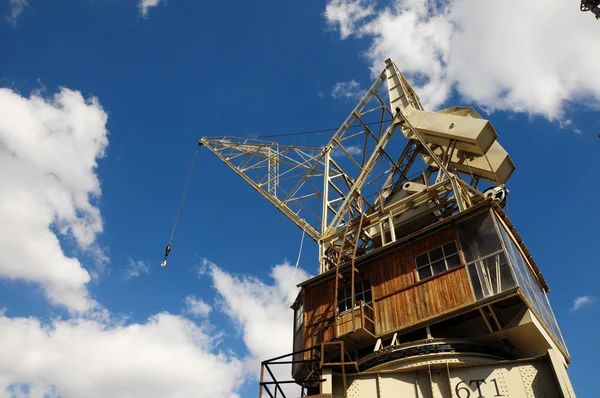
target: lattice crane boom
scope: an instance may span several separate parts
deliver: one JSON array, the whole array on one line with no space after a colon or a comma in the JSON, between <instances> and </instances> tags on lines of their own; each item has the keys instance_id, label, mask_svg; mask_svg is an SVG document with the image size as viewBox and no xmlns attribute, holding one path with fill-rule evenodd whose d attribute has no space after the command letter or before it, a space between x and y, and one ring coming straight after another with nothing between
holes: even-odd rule
<instances>
[{"instance_id":1,"label":"lattice crane boom","mask_svg":"<svg viewBox=\"0 0 600 398\"><path fill-rule=\"evenodd\" d=\"M377 201L381 201L381 191L384 180L389 184L400 171L395 160L385 149L392 138L396 126L391 113L379 92L387 79L384 71L379 77L326 145L319 147L286 146L250 138L222 137L203 137L199 143L211 151L321 246L321 258L334 257L340 242L336 234L352 220L361 215L374 212ZM350 239L358 239L356 234Z\"/></svg>"},{"instance_id":2,"label":"lattice crane boom","mask_svg":"<svg viewBox=\"0 0 600 398\"><path fill-rule=\"evenodd\" d=\"M313 147L286 145L245 137L204 137L199 141L291 220L319 245L320 271L325 272L333 266L396 239L395 235L399 225L421 213L439 218L471 206L473 196L481 197L481 193L458 177L459 170L485 170L482 154L492 170L483 176L489 179L492 174L498 181L496 170L507 179L512 170L506 162L505 151L494 141L496 136L488 121L481 119L472 108L457 107L437 112L425 112L417 95L393 62L388 60L385 68L341 126L325 145ZM495 156L490 163L486 153L493 143ZM416 163L422 165L416 175L409 174ZM412 183L412 191L404 189L404 183ZM436 172L436 178L430 184L430 176ZM394 134L399 129L403 134ZM391 108L385 103L389 99Z\"/></svg>"},{"instance_id":3,"label":"lattice crane boom","mask_svg":"<svg viewBox=\"0 0 600 398\"><path fill-rule=\"evenodd\" d=\"M206 147L291 220L309 236L315 241L319 241L321 233L317 225L321 217L313 210L320 200L321 190L311 181L323 175L324 165L324 154L321 148L285 146L253 139L233 137L204 137L198 143ZM317 221L310 223L311 217Z\"/></svg>"}]
</instances>

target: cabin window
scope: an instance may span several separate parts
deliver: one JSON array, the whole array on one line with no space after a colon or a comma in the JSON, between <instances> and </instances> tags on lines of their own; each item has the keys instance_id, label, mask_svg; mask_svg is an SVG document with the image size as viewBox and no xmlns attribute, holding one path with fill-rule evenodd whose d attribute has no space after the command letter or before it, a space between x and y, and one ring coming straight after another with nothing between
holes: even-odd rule
<instances>
[{"instance_id":1,"label":"cabin window","mask_svg":"<svg viewBox=\"0 0 600 398\"><path fill-rule=\"evenodd\" d=\"M420 280L427 278L445 271L460 265L461 262L456 242L453 241L415 257L416 266L419 277Z\"/></svg>"},{"instance_id":2,"label":"cabin window","mask_svg":"<svg viewBox=\"0 0 600 398\"><path fill-rule=\"evenodd\" d=\"M303 304L301 303L296 307L295 312L294 327L294 331L296 331L300 329L300 328L303 324L304 319L304 315Z\"/></svg>"},{"instance_id":3,"label":"cabin window","mask_svg":"<svg viewBox=\"0 0 600 398\"><path fill-rule=\"evenodd\" d=\"M369 304L372 300L371 287L369 279L365 279L355 283L355 309L359 306L360 301L362 301ZM339 313L351 310L352 303L351 296L352 298L351 286L346 286L338 289L338 309Z\"/></svg>"}]
</instances>

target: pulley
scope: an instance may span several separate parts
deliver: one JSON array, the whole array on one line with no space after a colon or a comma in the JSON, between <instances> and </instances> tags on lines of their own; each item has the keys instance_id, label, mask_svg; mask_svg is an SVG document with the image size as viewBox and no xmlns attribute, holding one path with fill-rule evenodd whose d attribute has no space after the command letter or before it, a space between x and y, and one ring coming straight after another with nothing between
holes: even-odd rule
<instances>
[{"instance_id":1,"label":"pulley","mask_svg":"<svg viewBox=\"0 0 600 398\"><path fill-rule=\"evenodd\" d=\"M509 191L504 185L500 185L500 186L488 188L483 192L483 196L487 199L487 198L491 198L497 202L503 209L506 204L506 201Z\"/></svg>"}]
</instances>

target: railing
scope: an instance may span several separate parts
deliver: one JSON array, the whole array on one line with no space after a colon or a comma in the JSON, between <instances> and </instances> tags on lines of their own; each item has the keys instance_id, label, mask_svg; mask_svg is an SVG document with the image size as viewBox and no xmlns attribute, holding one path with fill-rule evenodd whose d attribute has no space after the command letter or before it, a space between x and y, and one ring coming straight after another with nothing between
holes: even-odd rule
<instances>
[{"instance_id":1,"label":"railing","mask_svg":"<svg viewBox=\"0 0 600 398\"><path fill-rule=\"evenodd\" d=\"M375 335L374 309L368 304L361 301L361 316L363 328L372 334Z\"/></svg>"},{"instance_id":2,"label":"railing","mask_svg":"<svg viewBox=\"0 0 600 398\"><path fill-rule=\"evenodd\" d=\"M359 330L359 329L363 329L369 332L370 334L375 335L374 309L371 306L363 301L359 301L358 306L359 307L339 315L337 321L337 335L339 336Z\"/></svg>"},{"instance_id":3,"label":"railing","mask_svg":"<svg viewBox=\"0 0 600 398\"><path fill-rule=\"evenodd\" d=\"M264 390L270 398L275 398L279 397L286 398L286 393L295 396L305 397L307 388L312 387L324 381L321 377L321 362L322 364L321 353L322 349L313 347L284 355L261 362L261 368L259 386L259 398L263 397ZM272 368L274 365L280 367L279 365L283 365L295 367L297 365L305 366L307 374L300 380L288 379L280 380L276 377ZM294 384L300 386L300 392L298 395L289 390ZM295 359L299 357L304 358L304 352L310 352L310 359ZM291 357L291 361L286 359Z\"/></svg>"},{"instance_id":4,"label":"railing","mask_svg":"<svg viewBox=\"0 0 600 398\"><path fill-rule=\"evenodd\" d=\"M287 398L287 396L299 397L305 397L310 387L314 392L325 379L322 378L322 367L338 368L341 373L345 392L347 388L346 377L346 366L350 367L352 372L358 372L358 364L353 361L345 350L343 341L329 341L321 343L310 348L297 351L261 362L259 393L258 398L263 398L263 390L271 398ZM273 365L293 366L298 365L305 367L303 374L292 379L279 380L275 374L280 372L272 370ZM299 394L291 390L294 384L300 387ZM310 358L298 360L295 358L304 358L307 352Z\"/></svg>"}]
</instances>

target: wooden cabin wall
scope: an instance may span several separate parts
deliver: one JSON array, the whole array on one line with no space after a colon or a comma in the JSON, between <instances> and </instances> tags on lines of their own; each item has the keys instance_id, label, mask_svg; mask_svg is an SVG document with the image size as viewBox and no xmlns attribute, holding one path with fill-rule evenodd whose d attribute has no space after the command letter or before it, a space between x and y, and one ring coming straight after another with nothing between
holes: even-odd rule
<instances>
[{"instance_id":1,"label":"wooden cabin wall","mask_svg":"<svg viewBox=\"0 0 600 398\"><path fill-rule=\"evenodd\" d=\"M305 327L304 336L304 348L309 348L323 341L327 341L334 338L335 313L335 279L329 279L319 284L311 286L306 286L304 294L304 323Z\"/></svg>"},{"instance_id":2,"label":"wooden cabin wall","mask_svg":"<svg viewBox=\"0 0 600 398\"><path fill-rule=\"evenodd\" d=\"M376 334L383 334L449 311L455 308L474 302L465 266L460 266L422 281L418 281L415 262L415 257L452 241L456 241L464 264L464 258L455 229L450 227L427 236L420 240L402 247L379 258L370 263L365 269L365 274L370 277L376 317Z\"/></svg>"},{"instance_id":3,"label":"wooden cabin wall","mask_svg":"<svg viewBox=\"0 0 600 398\"><path fill-rule=\"evenodd\" d=\"M375 313L375 334L380 335L403 328L474 302L466 269L463 265L418 282L415 260L416 256L452 241L456 241L464 265L464 258L455 229L449 227L445 229L424 237L420 240L401 247L359 267L362 276L370 279L373 301L371 305ZM335 317L335 280L332 278L315 285L305 287L304 296L305 323L304 338L304 348L308 348L320 343L334 338ZM349 314L343 315L339 318L343 321Z\"/></svg>"},{"instance_id":4,"label":"wooden cabin wall","mask_svg":"<svg viewBox=\"0 0 600 398\"><path fill-rule=\"evenodd\" d=\"M395 330L401 327L406 327L416 323L444 313L474 301L471 291L465 267L457 267L438 277L416 285L381 299L375 299L376 316L376 334L384 334Z\"/></svg>"}]
</instances>

